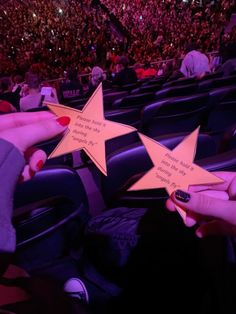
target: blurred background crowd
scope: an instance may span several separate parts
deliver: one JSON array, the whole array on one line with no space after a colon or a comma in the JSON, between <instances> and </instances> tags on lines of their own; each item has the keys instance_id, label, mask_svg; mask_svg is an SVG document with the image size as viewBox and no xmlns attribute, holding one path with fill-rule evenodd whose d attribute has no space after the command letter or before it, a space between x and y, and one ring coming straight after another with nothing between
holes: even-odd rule
<instances>
[{"instance_id":1,"label":"blurred background crowd","mask_svg":"<svg viewBox=\"0 0 236 314\"><path fill-rule=\"evenodd\" d=\"M0 73L5 75L26 73L32 65L39 67L44 79L53 79L62 77L69 67L75 67L79 74L89 73L94 65L98 65L107 70L113 71L120 55L127 54L132 64L137 63L154 62L167 59L183 57L186 42L195 41L203 52L219 51L223 41L230 40L235 36L235 31L231 34L224 34L224 27L232 12L234 0L224 0L202 6L197 5L196 1L164 0L152 0L148 1L140 0L132 1L124 0L120 2L107 0L95 1L88 0L84 1L72 0L44 0L40 1L32 0L10 0L0 6L0 27L1 31L0 38ZM112 21L113 16L123 27L126 32L121 32Z\"/></svg>"},{"instance_id":2,"label":"blurred background crowd","mask_svg":"<svg viewBox=\"0 0 236 314\"><path fill-rule=\"evenodd\" d=\"M211 1L202 5L198 1L162 0L138 0L131 2L127 0L120 2L104 0L57 0L28 1L24 0L8 0L0 5L0 77L2 77L0 87L0 99L8 101L18 110L20 110L20 98L28 95L32 86L39 94L42 82L53 86L49 81L59 79L62 84L72 83L81 95L90 94L100 81L106 80L112 84L120 85L132 83L149 76L174 75L174 77L188 76L184 70L180 71L182 61L189 49L189 43L194 43L194 49L208 56L209 65L204 72L213 72L228 59L236 57L236 49L232 47L236 39L236 27L234 26L227 30L226 26L235 7L233 0ZM10 97L6 93L20 91L16 101ZM131 66L135 71L135 75L130 71L125 70ZM123 77L117 77L120 70L124 70ZM58 99L55 88L53 94L57 103ZM41 98L38 94L36 103L42 103ZM37 76L32 77L29 73Z\"/></svg>"}]
</instances>

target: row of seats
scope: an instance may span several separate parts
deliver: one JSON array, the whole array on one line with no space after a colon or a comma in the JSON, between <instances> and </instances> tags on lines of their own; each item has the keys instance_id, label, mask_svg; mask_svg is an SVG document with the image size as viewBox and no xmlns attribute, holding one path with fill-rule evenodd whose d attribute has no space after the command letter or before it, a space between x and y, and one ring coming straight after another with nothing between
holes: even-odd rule
<instances>
[{"instance_id":1,"label":"row of seats","mask_svg":"<svg viewBox=\"0 0 236 314\"><path fill-rule=\"evenodd\" d=\"M219 142L224 129L235 122L234 117L234 108L233 103L226 106L215 106L218 104L225 101L229 102L235 98L235 88L232 84L228 86L218 87L220 81L222 85L233 83L235 76L231 76L228 78L217 78L204 80L196 85L196 81L189 85L169 87L163 89L155 93L132 93L125 97L127 91L117 92L108 95L111 100L113 96L117 97L121 92L124 97L113 102L113 109L105 110L105 117L114 121L132 125L138 128L139 131L151 137L163 134L180 131L191 131L200 124L203 130L216 133L216 140ZM200 85L205 84L203 89L205 92L200 93L201 90ZM223 123L220 124L216 121L222 118ZM83 105L75 107L82 110ZM187 81L187 79L177 80L178 81ZM150 81L148 81L142 84L148 84ZM212 88L209 89L210 84Z\"/></svg>"},{"instance_id":2,"label":"row of seats","mask_svg":"<svg viewBox=\"0 0 236 314\"><path fill-rule=\"evenodd\" d=\"M111 106L117 108L124 107L130 107L139 106L141 107L150 102L154 100L158 101L158 100L166 98L182 96L195 94L200 93L209 92L215 89L221 88L234 85L236 82L236 76L231 76L227 77L208 80L199 83L193 82L194 83L184 85L167 87L159 87L151 85L151 87L149 86L141 87L132 91L130 95L121 98L115 101ZM152 90L147 90L150 88Z\"/></svg>"},{"instance_id":3,"label":"row of seats","mask_svg":"<svg viewBox=\"0 0 236 314\"><path fill-rule=\"evenodd\" d=\"M113 86L113 88L107 89L104 90L104 105L105 109L110 109L115 101L129 95L132 95L148 93L154 93L159 91L163 89L168 91L168 88L179 87L192 84L199 84L199 88L205 89L209 85L217 85L217 80L219 77L219 84L223 84L227 85L225 80L220 78L223 73L221 72L205 75L202 79L190 78L183 78L167 82L168 77L148 78L141 80L136 83L127 85L120 87ZM69 106L77 106L85 104L89 97L83 98L76 96L75 97L71 97L63 102L65 104ZM179 95L182 95L180 91L179 90ZM145 95L149 98L151 96Z\"/></svg>"}]
</instances>

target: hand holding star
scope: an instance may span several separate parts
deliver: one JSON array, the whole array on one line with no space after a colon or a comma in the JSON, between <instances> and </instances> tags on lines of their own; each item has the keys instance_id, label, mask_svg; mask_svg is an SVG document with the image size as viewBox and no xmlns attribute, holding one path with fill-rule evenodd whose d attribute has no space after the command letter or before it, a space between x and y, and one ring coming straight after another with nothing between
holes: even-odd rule
<instances>
[{"instance_id":1,"label":"hand holding star","mask_svg":"<svg viewBox=\"0 0 236 314\"><path fill-rule=\"evenodd\" d=\"M137 182L129 189L131 191L160 188L165 188L168 194L171 195L176 189L184 190L188 190L189 186L203 184L213 184L222 183L222 180L204 169L193 163L196 151L196 146L199 130L198 128L188 136L172 151L150 138L142 134L139 135L154 165L154 167L150 170ZM185 222L186 219L186 213L179 205L176 208ZM195 223L195 219L194 221L189 221L189 225Z\"/></svg>"},{"instance_id":2,"label":"hand holding star","mask_svg":"<svg viewBox=\"0 0 236 314\"><path fill-rule=\"evenodd\" d=\"M58 116L66 116L70 117L70 122L67 133L49 157L50 158L56 157L68 153L79 150L84 150L86 153L100 170L103 174L107 175L105 147L105 142L110 139L133 132L137 129L130 126L110 121L104 118L104 117L102 85L101 83L82 110L79 110L61 105L57 105L45 102L44 104L48 106L50 110Z\"/></svg>"}]
</instances>

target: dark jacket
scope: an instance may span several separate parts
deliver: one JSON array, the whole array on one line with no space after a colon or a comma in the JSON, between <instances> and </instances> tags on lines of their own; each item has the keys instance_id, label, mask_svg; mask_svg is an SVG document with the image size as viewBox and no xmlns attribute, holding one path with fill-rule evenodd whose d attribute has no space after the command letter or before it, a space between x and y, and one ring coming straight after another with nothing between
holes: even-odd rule
<instances>
[{"instance_id":1,"label":"dark jacket","mask_svg":"<svg viewBox=\"0 0 236 314\"><path fill-rule=\"evenodd\" d=\"M125 68L116 74L116 75L113 82L116 85L122 86L123 85L132 84L137 82L137 75L134 69L130 68Z\"/></svg>"}]
</instances>

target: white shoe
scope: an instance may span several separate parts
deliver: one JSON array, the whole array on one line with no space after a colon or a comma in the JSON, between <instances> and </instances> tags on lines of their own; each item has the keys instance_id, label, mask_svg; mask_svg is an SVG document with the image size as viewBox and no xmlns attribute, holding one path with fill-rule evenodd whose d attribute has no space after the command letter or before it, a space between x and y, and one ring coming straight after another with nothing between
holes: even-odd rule
<instances>
[{"instance_id":1,"label":"white shoe","mask_svg":"<svg viewBox=\"0 0 236 314\"><path fill-rule=\"evenodd\" d=\"M76 298L88 304L89 303L89 299L88 292L84 284L80 279L76 278L70 278L69 281L68 279L64 285L64 292L69 296L73 298Z\"/></svg>"}]
</instances>

